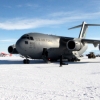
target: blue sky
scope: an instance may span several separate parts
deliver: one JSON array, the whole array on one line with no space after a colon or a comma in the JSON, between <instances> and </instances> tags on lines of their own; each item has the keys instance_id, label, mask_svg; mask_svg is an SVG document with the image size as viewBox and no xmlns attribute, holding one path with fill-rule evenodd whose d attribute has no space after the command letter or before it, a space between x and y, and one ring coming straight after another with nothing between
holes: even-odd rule
<instances>
[{"instance_id":1,"label":"blue sky","mask_svg":"<svg viewBox=\"0 0 100 100\"><path fill-rule=\"evenodd\" d=\"M0 47L0 52L7 52L8 46L16 43L17 39L21 37L24 34L30 32L40 32L46 34L53 34L63 36L74 37L78 37L80 30L80 28L72 30L68 30L68 28L81 24L84 21L91 24L100 24L100 0L58 0L8 0L2 1L0 0ZM89 27L87 33L86 38L92 39L100 39L100 28L99 26L97 27ZM88 51L95 50L99 49L97 48L95 48L91 45L89 45L89 47Z\"/></svg>"}]
</instances>

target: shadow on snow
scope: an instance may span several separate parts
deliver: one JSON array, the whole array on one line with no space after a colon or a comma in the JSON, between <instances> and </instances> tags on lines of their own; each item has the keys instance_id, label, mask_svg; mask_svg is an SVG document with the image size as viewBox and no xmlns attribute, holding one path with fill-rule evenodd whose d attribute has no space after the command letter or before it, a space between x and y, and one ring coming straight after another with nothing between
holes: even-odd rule
<instances>
[{"instance_id":1,"label":"shadow on snow","mask_svg":"<svg viewBox=\"0 0 100 100\"><path fill-rule=\"evenodd\" d=\"M23 60L0 60L0 64L23 64ZM91 63L100 63L99 61L95 62L94 61L92 62L86 61L84 62L64 62L66 66L68 64L66 63L71 64L78 64ZM30 60L30 64L48 64L42 60ZM59 64L59 61L55 62L53 62L51 63Z\"/></svg>"}]
</instances>

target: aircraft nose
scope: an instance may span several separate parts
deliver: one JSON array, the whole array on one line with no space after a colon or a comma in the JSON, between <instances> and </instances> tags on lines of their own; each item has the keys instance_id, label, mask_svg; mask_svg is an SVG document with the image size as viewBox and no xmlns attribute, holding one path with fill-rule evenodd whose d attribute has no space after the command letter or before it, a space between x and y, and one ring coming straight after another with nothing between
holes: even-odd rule
<instances>
[{"instance_id":1,"label":"aircraft nose","mask_svg":"<svg viewBox=\"0 0 100 100\"><path fill-rule=\"evenodd\" d=\"M16 43L16 48L19 53L22 53L23 51L23 47L24 45L22 40L20 38Z\"/></svg>"}]
</instances>

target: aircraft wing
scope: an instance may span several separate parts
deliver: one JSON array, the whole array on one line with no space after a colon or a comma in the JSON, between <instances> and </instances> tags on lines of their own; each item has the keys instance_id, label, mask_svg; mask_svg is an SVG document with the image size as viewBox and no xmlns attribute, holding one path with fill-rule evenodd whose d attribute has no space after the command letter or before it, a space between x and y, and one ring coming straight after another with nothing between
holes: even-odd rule
<instances>
[{"instance_id":1,"label":"aircraft wing","mask_svg":"<svg viewBox=\"0 0 100 100\"><path fill-rule=\"evenodd\" d=\"M99 43L100 45L100 40L87 39L81 39L81 42L90 43L94 45L96 47Z\"/></svg>"},{"instance_id":2,"label":"aircraft wing","mask_svg":"<svg viewBox=\"0 0 100 100\"><path fill-rule=\"evenodd\" d=\"M88 39L81 39L81 42L85 43L89 43L94 45L96 47L99 43L100 45L100 40ZM61 39L66 42L68 42L68 40L71 40L75 38L69 37L62 37ZM77 39L78 39L78 38L77 37ZM80 40L80 39L79 38L79 40Z\"/></svg>"}]
</instances>

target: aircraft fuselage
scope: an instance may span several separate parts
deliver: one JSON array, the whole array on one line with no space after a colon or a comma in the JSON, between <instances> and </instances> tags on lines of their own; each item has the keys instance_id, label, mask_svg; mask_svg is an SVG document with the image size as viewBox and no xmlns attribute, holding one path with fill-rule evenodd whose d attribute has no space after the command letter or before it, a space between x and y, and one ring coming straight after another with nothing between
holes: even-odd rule
<instances>
[{"instance_id":1,"label":"aircraft fuselage","mask_svg":"<svg viewBox=\"0 0 100 100\"><path fill-rule=\"evenodd\" d=\"M16 43L16 49L18 52L19 53L25 57L27 58L28 57L32 59L40 59L42 58L43 48L46 48L48 51L48 58L54 60L60 59L59 58L60 55L65 55L65 57L72 58L73 56L73 55L72 51L68 50L66 47L66 42L62 41L64 40L64 37L57 36L53 35L50 35L38 33L28 33L30 34L26 34L21 37ZM77 57L78 55L79 57L79 53L76 51L74 51ZM70 41L68 40L73 39L75 38L67 38L66 41ZM83 50L81 53L82 53L85 51Z\"/></svg>"}]
</instances>

